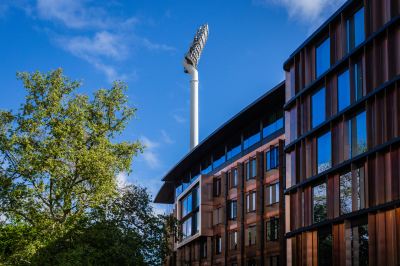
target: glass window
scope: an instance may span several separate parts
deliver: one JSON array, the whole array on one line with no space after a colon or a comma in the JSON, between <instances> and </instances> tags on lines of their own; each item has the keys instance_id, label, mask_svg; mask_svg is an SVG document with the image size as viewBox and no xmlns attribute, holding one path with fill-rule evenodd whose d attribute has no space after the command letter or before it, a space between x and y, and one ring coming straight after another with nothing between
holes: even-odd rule
<instances>
[{"instance_id":1,"label":"glass window","mask_svg":"<svg viewBox=\"0 0 400 266\"><path fill-rule=\"evenodd\" d=\"M237 231L231 231L229 235L230 237L230 250L236 250L237 248Z\"/></svg>"},{"instance_id":2,"label":"glass window","mask_svg":"<svg viewBox=\"0 0 400 266\"><path fill-rule=\"evenodd\" d=\"M349 172L345 174L340 176L340 181L339 179L340 186L339 190L340 194L340 210L341 214L345 214L351 212L352 210L352 176L351 172Z\"/></svg>"},{"instance_id":3,"label":"glass window","mask_svg":"<svg viewBox=\"0 0 400 266\"><path fill-rule=\"evenodd\" d=\"M252 146L260 141L261 136L260 131L260 127L259 123L256 123L250 127L245 131L244 136L244 149L246 149Z\"/></svg>"},{"instance_id":4,"label":"glass window","mask_svg":"<svg viewBox=\"0 0 400 266\"><path fill-rule=\"evenodd\" d=\"M369 265L369 246L368 241L369 243L368 222L366 218L363 222L357 224L353 224L351 230L351 253L352 261L353 265Z\"/></svg>"},{"instance_id":5,"label":"glass window","mask_svg":"<svg viewBox=\"0 0 400 266\"><path fill-rule=\"evenodd\" d=\"M353 171L340 176L340 209L342 215L347 213L365 208L365 194L364 171L364 167L360 167ZM353 200L356 200L355 204L353 204Z\"/></svg>"},{"instance_id":6,"label":"glass window","mask_svg":"<svg viewBox=\"0 0 400 266\"><path fill-rule=\"evenodd\" d=\"M245 167L246 165L246 180L253 179L256 177L257 173L257 166L256 159L254 158L246 162Z\"/></svg>"},{"instance_id":7,"label":"glass window","mask_svg":"<svg viewBox=\"0 0 400 266\"><path fill-rule=\"evenodd\" d=\"M216 242L215 240L216 246L215 244L216 250L215 248L216 254L221 254L222 250L222 237L220 236L216 236Z\"/></svg>"},{"instance_id":8,"label":"glass window","mask_svg":"<svg viewBox=\"0 0 400 266\"><path fill-rule=\"evenodd\" d=\"M182 223L182 235L183 239L184 239L192 235L192 217L190 217Z\"/></svg>"},{"instance_id":9,"label":"glass window","mask_svg":"<svg viewBox=\"0 0 400 266\"><path fill-rule=\"evenodd\" d=\"M313 128L325 121L326 117L326 109L325 105L326 99L325 92L325 88L321 88L321 89L312 95L311 103L312 107L312 114L311 112L312 118L312 126Z\"/></svg>"},{"instance_id":10,"label":"glass window","mask_svg":"<svg viewBox=\"0 0 400 266\"><path fill-rule=\"evenodd\" d=\"M313 204L313 223L317 223L322 221L326 219L327 213L327 187L326 183L322 183L322 184L316 186L312 188Z\"/></svg>"},{"instance_id":11,"label":"glass window","mask_svg":"<svg viewBox=\"0 0 400 266\"><path fill-rule=\"evenodd\" d=\"M231 140L228 145L227 148L227 160L229 160L240 153L242 148L241 143L241 135L238 135L232 139Z\"/></svg>"},{"instance_id":12,"label":"glass window","mask_svg":"<svg viewBox=\"0 0 400 266\"><path fill-rule=\"evenodd\" d=\"M354 64L354 86L355 94L354 92L355 97L355 101L356 101L360 100L363 96L363 80L362 65L362 61L357 62L359 63Z\"/></svg>"},{"instance_id":13,"label":"glass window","mask_svg":"<svg viewBox=\"0 0 400 266\"><path fill-rule=\"evenodd\" d=\"M194 199L194 203L193 207L194 209L198 207L200 203L200 193L198 185L193 191Z\"/></svg>"},{"instance_id":14,"label":"glass window","mask_svg":"<svg viewBox=\"0 0 400 266\"><path fill-rule=\"evenodd\" d=\"M237 200L232 200L231 202L230 200L229 207L229 219L231 220L235 220L237 217Z\"/></svg>"},{"instance_id":15,"label":"glass window","mask_svg":"<svg viewBox=\"0 0 400 266\"><path fill-rule=\"evenodd\" d=\"M330 228L329 229L321 230L318 233L318 265L325 266L332 265L332 234Z\"/></svg>"},{"instance_id":16,"label":"glass window","mask_svg":"<svg viewBox=\"0 0 400 266\"><path fill-rule=\"evenodd\" d=\"M263 138L265 138L271 135L280 129L284 128L283 127L283 112L278 112L276 113L270 114L268 117L263 120Z\"/></svg>"},{"instance_id":17,"label":"glass window","mask_svg":"<svg viewBox=\"0 0 400 266\"><path fill-rule=\"evenodd\" d=\"M234 188L232 187L237 187L238 181L238 171L236 168L232 170L231 173L231 187Z\"/></svg>"},{"instance_id":18,"label":"glass window","mask_svg":"<svg viewBox=\"0 0 400 266\"><path fill-rule=\"evenodd\" d=\"M366 116L366 112L364 111L356 116L354 120L353 118L352 125L352 155L353 157L366 151L367 151L367 137Z\"/></svg>"},{"instance_id":19,"label":"glass window","mask_svg":"<svg viewBox=\"0 0 400 266\"><path fill-rule=\"evenodd\" d=\"M181 193L182 193L183 189L181 184L177 186L176 189L175 194L177 198Z\"/></svg>"},{"instance_id":20,"label":"glass window","mask_svg":"<svg viewBox=\"0 0 400 266\"><path fill-rule=\"evenodd\" d=\"M255 245L256 243L256 227L254 224L253 226L249 226L247 229L247 233L246 235L247 239L246 244L248 246Z\"/></svg>"},{"instance_id":21,"label":"glass window","mask_svg":"<svg viewBox=\"0 0 400 266\"><path fill-rule=\"evenodd\" d=\"M246 196L246 207L247 212L252 212L256 210L256 192L254 191L249 193Z\"/></svg>"},{"instance_id":22,"label":"glass window","mask_svg":"<svg viewBox=\"0 0 400 266\"><path fill-rule=\"evenodd\" d=\"M184 217L192 211L192 193L189 194L181 200L181 212L182 210L181 216Z\"/></svg>"},{"instance_id":23,"label":"glass window","mask_svg":"<svg viewBox=\"0 0 400 266\"><path fill-rule=\"evenodd\" d=\"M350 79L349 70L347 70L343 72L338 76L338 82L337 80L338 86L338 112L339 112L345 108L350 105L350 91L351 93L350 86Z\"/></svg>"},{"instance_id":24,"label":"glass window","mask_svg":"<svg viewBox=\"0 0 400 266\"><path fill-rule=\"evenodd\" d=\"M276 183L266 187L266 195L267 205L271 205L279 202L279 183Z\"/></svg>"},{"instance_id":25,"label":"glass window","mask_svg":"<svg viewBox=\"0 0 400 266\"><path fill-rule=\"evenodd\" d=\"M279 218L275 217L274 217L267 221L266 227L267 231L267 241L275 241L279 239Z\"/></svg>"},{"instance_id":26,"label":"glass window","mask_svg":"<svg viewBox=\"0 0 400 266\"><path fill-rule=\"evenodd\" d=\"M323 41L316 49L316 76L317 78L322 74L327 71L330 67L330 39L329 37Z\"/></svg>"},{"instance_id":27,"label":"glass window","mask_svg":"<svg viewBox=\"0 0 400 266\"><path fill-rule=\"evenodd\" d=\"M362 7L351 17L347 20L346 24L347 44L347 51L349 52L356 47L362 43L365 39L364 15L364 8Z\"/></svg>"},{"instance_id":28,"label":"glass window","mask_svg":"<svg viewBox=\"0 0 400 266\"><path fill-rule=\"evenodd\" d=\"M219 197L221 194L221 179L219 178L214 178L213 181L213 193L214 197Z\"/></svg>"},{"instance_id":29,"label":"glass window","mask_svg":"<svg viewBox=\"0 0 400 266\"><path fill-rule=\"evenodd\" d=\"M225 152L225 147L221 147L221 148L214 152L213 157L213 169L215 169L221 165L226 161Z\"/></svg>"},{"instance_id":30,"label":"glass window","mask_svg":"<svg viewBox=\"0 0 400 266\"><path fill-rule=\"evenodd\" d=\"M205 175L211 172L212 170L211 158L208 158L204 160L201 164L201 174Z\"/></svg>"},{"instance_id":31,"label":"glass window","mask_svg":"<svg viewBox=\"0 0 400 266\"><path fill-rule=\"evenodd\" d=\"M278 147L273 147L275 148L272 148L268 151L266 153L266 171L267 171L278 168L279 164L279 151Z\"/></svg>"},{"instance_id":32,"label":"glass window","mask_svg":"<svg viewBox=\"0 0 400 266\"><path fill-rule=\"evenodd\" d=\"M331 168L331 132L330 131L317 138L317 173L320 173L330 168Z\"/></svg>"}]
</instances>

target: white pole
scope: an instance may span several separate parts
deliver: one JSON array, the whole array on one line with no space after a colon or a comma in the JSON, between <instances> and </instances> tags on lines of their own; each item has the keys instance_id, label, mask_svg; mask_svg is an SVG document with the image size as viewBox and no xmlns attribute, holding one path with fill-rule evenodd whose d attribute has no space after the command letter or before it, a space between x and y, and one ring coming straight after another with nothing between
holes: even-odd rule
<instances>
[{"instance_id":1,"label":"white pole","mask_svg":"<svg viewBox=\"0 0 400 266\"><path fill-rule=\"evenodd\" d=\"M198 123L198 82L199 84L198 77L198 73L197 69L193 66L189 64L184 59L183 63L184 67L188 74L190 74L191 78L190 85L190 150L191 150L198 145L198 130L199 132Z\"/></svg>"},{"instance_id":2,"label":"white pole","mask_svg":"<svg viewBox=\"0 0 400 266\"><path fill-rule=\"evenodd\" d=\"M190 112L191 116L190 127L190 150L191 150L198 145L199 134L198 121L198 72L197 70L193 68L193 70L191 74L191 80L190 84L191 90L191 103L190 101L191 108Z\"/></svg>"}]
</instances>

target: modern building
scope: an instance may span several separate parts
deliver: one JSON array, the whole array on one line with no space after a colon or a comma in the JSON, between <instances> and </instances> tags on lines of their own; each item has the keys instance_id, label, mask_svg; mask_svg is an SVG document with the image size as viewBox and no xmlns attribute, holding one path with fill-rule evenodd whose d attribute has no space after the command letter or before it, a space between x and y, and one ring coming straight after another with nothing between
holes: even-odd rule
<instances>
[{"instance_id":1,"label":"modern building","mask_svg":"<svg viewBox=\"0 0 400 266\"><path fill-rule=\"evenodd\" d=\"M163 178L164 184L154 200L159 203L174 204L174 214L181 223L182 235L174 240L174 254L166 263L172 265L400 265L400 0L349 0L338 10L295 51L284 64L285 80L242 111L203 141L188 154Z\"/></svg>"},{"instance_id":2,"label":"modern building","mask_svg":"<svg viewBox=\"0 0 400 266\"><path fill-rule=\"evenodd\" d=\"M284 168L279 163L283 157L284 136L283 106L284 102L284 81L245 109L217 130L197 146L187 155L163 178L164 183L154 202L174 204L174 216L180 221L182 234L174 240L174 255L169 260L169 265L259 265L263 264L276 265L285 257L285 245L282 240L284 232L283 193L282 187Z\"/></svg>"},{"instance_id":3,"label":"modern building","mask_svg":"<svg viewBox=\"0 0 400 266\"><path fill-rule=\"evenodd\" d=\"M286 176L285 193L287 265L400 265L400 79L400 0L375 0L365 1L353 0L347 2L297 49L283 65L286 72L285 131Z\"/></svg>"}]
</instances>

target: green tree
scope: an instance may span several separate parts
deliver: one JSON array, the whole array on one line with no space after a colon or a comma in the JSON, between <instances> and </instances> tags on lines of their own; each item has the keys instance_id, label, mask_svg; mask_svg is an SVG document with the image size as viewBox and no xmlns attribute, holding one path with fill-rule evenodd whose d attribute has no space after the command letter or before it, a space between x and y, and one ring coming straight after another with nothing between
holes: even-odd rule
<instances>
[{"instance_id":1,"label":"green tree","mask_svg":"<svg viewBox=\"0 0 400 266\"><path fill-rule=\"evenodd\" d=\"M118 192L116 177L118 173L130 171L132 160L143 148L139 142L118 142L115 137L123 132L129 120L134 116L136 109L129 107L125 93L126 85L121 82L114 82L111 88L98 90L92 98L75 92L80 86L80 82L68 80L59 69L48 73L18 73L17 77L22 81L27 91L26 101L17 112L0 111L0 261L9 264L65 264L66 261L52 261L46 254L55 255L57 252L73 264L110 265L106 260L97 263L95 254L108 254L112 249L119 250L116 256L107 256L111 260L120 254L121 262L116 264L154 263L148 257L154 256L154 250L164 252L160 233L165 233L165 218L154 215L150 205L150 199L146 190L134 186ZM145 236L145 249L136 249L135 240L142 242ZM78 260L84 254L93 254L93 260L89 261ZM107 247L107 241L111 241L110 249L106 252L98 247L100 243ZM123 255L135 257L125 261ZM131 217L133 210L135 218ZM73 258L77 259L75 264Z\"/></svg>"}]
</instances>

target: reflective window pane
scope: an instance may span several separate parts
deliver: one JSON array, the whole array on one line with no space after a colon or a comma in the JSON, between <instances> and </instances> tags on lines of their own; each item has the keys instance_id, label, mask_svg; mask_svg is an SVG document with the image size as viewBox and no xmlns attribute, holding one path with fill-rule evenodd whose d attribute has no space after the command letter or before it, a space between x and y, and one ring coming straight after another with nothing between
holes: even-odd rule
<instances>
[{"instance_id":1,"label":"reflective window pane","mask_svg":"<svg viewBox=\"0 0 400 266\"><path fill-rule=\"evenodd\" d=\"M352 126L353 124L352 133L353 137L352 138L352 156L355 156L364 152L367 151L367 138L366 117L366 112L364 111L356 116L355 121L353 121Z\"/></svg>"},{"instance_id":2,"label":"reflective window pane","mask_svg":"<svg viewBox=\"0 0 400 266\"><path fill-rule=\"evenodd\" d=\"M327 133L321 136L317 139L317 173L320 173L330 168L331 168L331 132L327 132Z\"/></svg>"},{"instance_id":3,"label":"reflective window pane","mask_svg":"<svg viewBox=\"0 0 400 266\"><path fill-rule=\"evenodd\" d=\"M339 112L345 108L350 105L350 77L348 69L341 74L338 77L338 112Z\"/></svg>"},{"instance_id":4,"label":"reflective window pane","mask_svg":"<svg viewBox=\"0 0 400 266\"><path fill-rule=\"evenodd\" d=\"M326 219L327 213L327 187L326 183L324 183L317 186L313 187L312 191L313 203L313 223L317 223L322 221Z\"/></svg>"},{"instance_id":5,"label":"reflective window pane","mask_svg":"<svg viewBox=\"0 0 400 266\"><path fill-rule=\"evenodd\" d=\"M354 14L354 44L356 48L359 44L361 44L365 39L364 18L364 17L364 8L362 8Z\"/></svg>"},{"instance_id":6,"label":"reflective window pane","mask_svg":"<svg viewBox=\"0 0 400 266\"><path fill-rule=\"evenodd\" d=\"M317 78L322 74L327 71L330 67L330 38L328 38L320 44L316 49L316 76Z\"/></svg>"},{"instance_id":7,"label":"reflective window pane","mask_svg":"<svg viewBox=\"0 0 400 266\"><path fill-rule=\"evenodd\" d=\"M325 266L333 265L332 264L332 234L330 229L324 229L318 232L318 265Z\"/></svg>"},{"instance_id":8,"label":"reflective window pane","mask_svg":"<svg viewBox=\"0 0 400 266\"><path fill-rule=\"evenodd\" d=\"M311 115L312 117L312 127L315 127L325 121L326 116L325 115L326 111L325 104L326 99L325 94L325 88L322 88L317 92L312 95L311 103L312 111Z\"/></svg>"},{"instance_id":9,"label":"reflective window pane","mask_svg":"<svg viewBox=\"0 0 400 266\"><path fill-rule=\"evenodd\" d=\"M352 176L351 172L349 172L345 174L340 176L340 181L339 179L340 185L340 210L341 214L345 214L351 212L352 210Z\"/></svg>"}]
</instances>

